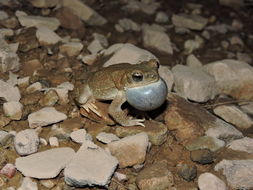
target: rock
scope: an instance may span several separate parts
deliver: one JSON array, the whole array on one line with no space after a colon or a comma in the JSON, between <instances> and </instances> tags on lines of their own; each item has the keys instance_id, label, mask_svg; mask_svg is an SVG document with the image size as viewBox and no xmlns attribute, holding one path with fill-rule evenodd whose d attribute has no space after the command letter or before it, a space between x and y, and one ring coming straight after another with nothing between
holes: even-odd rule
<instances>
[{"instance_id":1,"label":"rock","mask_svg":"<svg viewBox=\"0 0 253 190\"><path fill-rule=\"evenodd\" d=\"M55 88L53 88L56 92L58 96L60 101L59 100L59 104L64 105L68 103L69 102L68 93L69 91L73 91L74 89L74 85L72 83L68 82L64 82L62 83Z\"/></svg>"},{"instance_id":2,"label":"rock","mask_svg":"<svg viewBox=\"0 0 253 190\"><path fill-rule=\"evenodd\" d=\"M167 86L169 92L171 91L174 84L174 78L173 74L170 69L166 66L162 65L160 65L158 71L159 75L163 78Z\"/></svg>"},{"instance_id":3,"label":"rock","mask_svg":"<svg viewBox=\"0 0 253 190\"><path fill-rule=\"evenodd\" d=\"M8 18L9 17L7 13L5 11L1 10L0 13L0 20L4 20Z\"/></svg>"},{"instance_id":4,"label":"rock","mask_svg":"<svg viewBox=\"0 0 253 190\"><path fill-rule=\"evenodd\" d=\"M22 66L22 70L24 70L24 72L31 76L35 74L39 69L43 68L43 66L41 62L37 59L32 59L32 60L25 62Z\"/></svg>"},{"instance_id":5,"label":"rock","mask_svg":"<svg viewBox=\"0 0 253 190\"><path fill-rule=\"evenodd\" d=\"M57 137L51 137L50 136L49 141L50 146L54 147L58 147L59 145L59 141Z\"/></svg>"},{"instance_id":6,"label":"rock","mask_svg":"<svg viewBox=\"0 0 253 190\"><path fill-rule=\"evenodd\" d=\"M236 56L237 60L248 63L249 65L252 61L252 59L250 55L246 53L236 52Z\"/></svg>"},{"instance_id":7,"label":"rock","mask_svg":"<svg viewBox=\"0 0 253 190\"><path fill-rule=\"evenodd\" d=\"M196 150L207 149L212 151L215 152L220 149L224 147L225 146L225 142L216 138L208 136L201 136L189 142L185 146L187 150L192 151Z\"/></svg>"},{"instance_id":8,"label":"rock","mask_svg":"<svg viewBox=\"0 0 253 190\"><path fill-rule=\"evenodd\" d=\"M195 55L191 54L187 57L186 61L186 65L190 67L201 67L202 65L202 63L200 61Z\"/></svg>"},{"instance_id":9,"label":"rock","mask_svg":"<svg viewBox=\"0 0 253 190\"><path fill-rule=\"evenodd\" d=\"M197 34L194 39L190 39L185 41L184 46L185 52L186 54L190 54L195 50L200 48L204 45L204 41L201 37L200 38Z\"/></svg>"},{"instance_id":10,"label":"rock","mask_svg":"<svg viewBox=\"0 0 253 190\"><path fill-rule=\"evenodd\" d=\"M102 132L100 133L96 136L96 138L97 140L106 144L111 143L111 142L120 140L120 138L119 138L115 135L111 133L108 133Z\"/></svg>"},{"instance_id":11,"label":"rock","mask_svg":"<svg viewBox=\"0 0 253 190\"><path fill-rule=\"evenodd\" d=\"M122 29L123 31L121 32L128 31L136 31L136 32L140 31L141 28L140 27L137 23L132 20L127 18L122 18L124 19L120 19L118 20L118 24Z\"/></svg>"},{"instance_id":12,"label":"rock","mask_svg":"<svg viewBox=\"0 0 253 190\"><path fill-rule=\"evenodd\" d=\"M177 165L178 169L178 172L177 172L179 176L183 178L185 180L189 182L196 178L197 174L197 167L194 165L183 164L179 164Z\"/></svg>"},{"instance_id":13,"label":"rock","mask_svg":"<svg viewBox=\"0 0 253 190\"><path fill-rule=\"evenodd\" d=\"M60 53L65 54L68 56L77 56L83 48L83 44L79 42L69 42L65 44L64 44L59 47Z\"/></svg>"},{"instance_id":14,"label":"rock","mask_svg":"<svg viewBox=\"0 0 253 190\"><path fill-rule=\"evenodd\" d=\"M162 11L160 11L156 13L155 22L160 23L167 23L169 20L168 15L164 12Z\"/></svg>"},{"instance_id":15,"label":"rock","mask_svg":"<svg viewBox=\"0 0 253 190\"><path fill-rule=\"evenodd\" d=\"M205 172L207 173L203 173L199 176L198 181L198 186L200 190L225 190L229 189L227 188L225 183L220 179L211 173Z\"/></svg>"},{"instance_id":16,"label":"rock","mask_svg":"<svg viewBox=\"0 0 253 190\"><path fill-rule=\"evenodd\" d=\"M152 0L144 1L130 0L132 1L127 1L127 5L123 6L122 9L131 13L134 12L141 11L149 15L153 15L156 11L160 5L160 3Z\"/></svg>"},{"instance_id":17,"label":"rock","mask_svg":"<svg viewBox=\"0 0 253 190\"><path fill-rule=\"evenodd\" d=\"M244 6L245 4L246 3L242 0L219 0L219 4L225 6L231 7L237 9Z\"/></svg>"},{"instance_id":18,"label":"rock","mask_svg":"<svg viewBox=\"0 0 253 190\"><path fill-rule=\"evenodd\" d=\"M206 29L214 32L222 34L226 34L227 32L232 30L232 27L230 25L224 24L219 24L215 25L211 25L206 27Z\"/></svg>"},{"instance_id":19,"label":"rock","mask_svg":"<svg viewBox=\"0 0 253 190\"><path fill-rule=\"evenodd\" d=\"M214 170L217 171L222 170L223 175L225 175L228 183L232 188L239 189L252 189L253 187L253 179L252 181L253 175L253 160L221 160L214 168Z\"/></svg>"},{"instance_id":20,"label":"rock","mask_svg":"<svg viewBox=\"0 0 253 190\"><path fill-rule=\"evenodd\" d=\"M59 2L59 0L29 0L29 1L32 5L33 6L37 8L51 8L56 6Z\"/></svg>"},{"instance_id":21,"label":"rock","mask_svg":"<svg viewBox=\"0 0 253 190\"><path fill-rule=\"evenodd\" d=\"M120 181L126 181L128 179L126 175L118 172L115 172L114 175L115 178Z\"/></svg>"},{"instance_id":22,"label":"rock","mask_svg":"<svg viewBox=\"0 0 253 190\"><path fill-rule=\"evenodd\" d=\"M0 24L5 27L11 29L16 29L19 25L19 23L16 17L13 16L13 17L8 18L4 20L0 20Z\"/></svg>"},{"instance_id":23,"label":"rock","mask_svg":"<svg viewBox=\"0 0 253 190\"><path fill-rule=\"evenodd\" d=\"M158 30L154 27L150 26L147 26L142 29L142 34L143 46L146 48L152 48L157 50L163 53L170 54L172 55L173 54L173 50L172 45L170 38L164 31Z\"/></svg>"},{"instance_id":24,"label":"rock","mask_svg":"<svg viewBox=\"0 0 253 190\"><path fill-rule=\"evenodd\" d=\"M14 165L10 163L8 163L0 170L0 174L2 174L8 177L8 178L12 178L16 173L16 169Z\"/></svg>"},{"instance_id":25,"label":"rock","mask_svg":"<svg viewBox=\"0 0 253 190\"><path fill-rule=\"evenodd\" d=\"M0 131L0 145L3 146L7 145L11 137L12 138L14 136L9 133L5 131L1 130Z\"/></svg>"},{"instance_id":26,"label":"rock","mask_svg":"<svg viewBox=\"0 0 253 190\"><path fill-rule=\"evenodd\" d=\"M90 52L93 54L97 54L99 52L104 49L104 48L100 42L96 39L94 39L89 45L87 48L89 51Z\"/></svg>"},{"instance_id":27,"label":"rock","mask_svg":"<svg viewBox=\"0 0 253 190\"><path fill-rule=\"evenodd\" d=\"M0 72L18 71L20 67L20 64L18 55L13 51L8 43L4 40L2 36L0 36Z\"/></svg>"},{"instance_id":28,"label":"rock","mask_svg":"<svg viewBox=\"0 0 253 190\"><path fill-rule=\"evenodd\" d=\"M148 136L149 137L149 141L154 145L160 145L164 143L167 139L167 130L168 132L166 125L163 124L163 123L155 121L147 121L149 120L145 121L145 128L136 126L137 127L117 127L115 132L118 137L125 137L136 134L141 132L145 132Z\"/></svg>"},{"instance_id":29,"label":"rock","mask_svg":"<svg viewBox=\"0 0 253 190\"><path fill-rule=\"evenodd\" d=\"M118 159L120 168L124 168L129 166L133 166L138 164L142 164L145 160L147 147L148 147L148 137L146 133L138 133L138 134L131 136L125 137L117 141L112 142L107 145L108 148L112 154L114 156Z\"/></svg>"},{"instance_id":30,"label":"rock","mask_svg":"<svg viewBox=\"0 0 253 190\"><path fill-rule=\"evenodd\" d=\"M146 50L139 48L138 47L128 43L124 44L122 44L118 43L111 46L107 49L101 52L104 56L112 55L109 60L104 63L103 67L105 67L116 64L121 63L125 63L136 64L144 61L148 61L151 59L159 60L153 54Z\"/></svg>"},{"instance_id":31,"label":"rock","mask_svg":"<svg viewBox=\"0 0 253 190\"><path fill-rule=\"evenodd\" d=\"M229 124L211 114L201 107L195 104L190 103L183 98L177 95L170 93L167 98L170 103L166 111L165 116L165 123L168 128L179 142L185 145L190 141L196 138L205 134L208 136L214 137L225 141L226 142L243 137L242 133Z\"/></svg>"},{"instance_id":32,"label":"rock","mask_svg":"<svg viewBox=\"0 0 253 190\"><path fill-rule=\"evenodd\" d=\"M212 152L210 150L206 149L201 149L203 150L197 150L191 151L190 158L191 156L191 160L200 164L210 164L214 162L214 156Z\"/></svg>"},{"instance_id":33,"label":"rock","mask_svg":"<svg viewBox=\"0 0 253 190\"><path fill-rule=\"evenodd\" d=\"M136 179L136 183L139 189L142 190L161 190L172 189L170 188L174 185L174 181L172 173L168 170L166 162L157 162L149 166L147 166L142 170L139 173Z\"/></svg>"},{"instance_id":34,"label":"rock","mask_svg":"<svg viewBox=\"0 0 253 190\"><path fill-rule=\"evenodd\" d=\"M249 127L253 126L253 120L246 114L236 106L234 105L222 105L214 108L213 110L215 114L223 119L229 123L233 124L234 125L239 128L244 129L251 128Z\"/></svg>"},{"instance_id":35,"label":"rock","mask_svg":"<svg viewBox=\"0 0 253 190\"><path fill-rule=\"evenodd\" d=\"M217 94L215 80L213 77L199 68L180 65L177 65L172 68L172 72L174 76L174 81L175 85L174 90L178 93L187 98L193 101L200 102L205 102L209 100L214 98Z\"/></svg>"},{"instance_id":36,"label":"rock","mask_svg":"<svg viewBox=\"0 0 253 190\"><path fill-rule=\"evenodd\" d=\"M244 62L239 61L231 59L226 59L222 60L210 63L204 66L203 69L209 73L210 75L214 76L216 82L219 89L220 93L224 93L233 97L237 99L252 100L253 100L253 67Z\"/></svg>"},{"instance_id":37,"label":"rock","mask_svg":"<svg viewBox=\"0 0 253 190\"><path fill-rule=\"evenodd\" d=\"M58 102L59 98L57 94L54 90L50 90L42 97L44 98L40 99L39 104L42 106L53 106Z\"/></svg>"},{"instance_id":38,"label":"rock","mask_svg":"<svg viewBox=\"0 0 253 190\"><path fill-rule=\"evenodd\" d=\"M32 181L32 179L28 177L27 177L23 178L23 180L21 186L16 190L38 190L38 187L36 182Z\"/></svg>"},{"instance_id":39,"label":"rock","mask_svg":"<svg viewBox=\"0 0 253 190\"><path fill-rule=\"evenodd\" d=\"M253 138L245 137L244 138L235 140L231 142L227 145L228 148L233 150L238 151L246 152L252 154L253 154Z\"/></svg>"},{"instance_id":40,"label":"rock","mask_svg":"<svg viewBox=\"0 0 253 190\"><path fill-rule=\"evenodd\" d=\"M20 120L22 116L22 112L23 106L20 102L14 101L9 101L11 102L6 102L3 104L3 108L5 116L8 117L13 120Z\"/></svg>"},{"instance_id":41,"label":"rock","mask_svg":"<svg viewBox=\"0 0 253 190\"><path fill-rule=\"evenodd\" d=\"M1 29L0 30L0 36L4 36L2 37L8 36L9 37L14 35L14 31L11 29L7 29L3 28ZM12 50L11 45L11 44L9 44L9 45ZM15 52L14 50L13 52Z\"/></svg>"},{"instance_id":42,"label":"rock","mask_svg":"<svg viewBox=\"0 0 253 190\"><path fill-rule=\"evenodd\" d=\"M37 132L33 129L25 129L27 130L23 130L17 133L14 139L14 146L17 153L22 156L31 154L37 152L39 144L39 138Z\"/></svg>"},{"instance_id":43,"label":"rock","mask_svg":"<svg viewBox=\"0 0 253 190\"><path fill-rule=\"evenodd\" d=\"M60 24L59 20L54 17L50 17L34 16L19 16L18 19L21 25L28 28L30 27L34 27L38 28L43 26L44 27L48 27L46 28L50 29L54 31L58 29L57 28L61 25Z\"/></svg>"},{"instance_id":44,"label":"rock","mask_svg":"<svg viewBox=\"0 0 253 190\"><path fill-rule=\"evenodd\" d=\"M96 12L81 1L79 0L63 0L63 7L65 7L69 9L73 14L77 16L88 24L90 25L94 25L98 26L106 24L107 20Z\"/></svg>"},{"instance_id":45,"label":"rock","mask_svg":"<svg viewBox=\"0 0 253 190\"><path fill-rule=\"evenodd\" d=\"M52 180L41 180L39 181L41 185L49 189L52 189L56 184L57 183Z\"/></svg>"},{"instance_id":46,"label":"rock","mask_svg":"<svg viewBox=\"0 0 253 190\"><path fill-rule=\"evenodd\" d=\"M45 107L36 112L34 112L28 115L28 120L30 129L31 128L35 128L45 126L52 124L57 123L61 121L66 119L68 117L63 113L58 111L53 107Z\"/></svg>"},{"instance_id":47,"label":"rock","mask_svg":"<svg viewBox=\"0 0 253 190\"><path fill-rule=\"evenodd\" d=\"M57 35L54 31L46 27L42 26L43 27L38 27L38 28L36 32L36 36L40 44L40 45L45 46L49 45L53 45L59 42L60 40L61 42L61 37Z\"/></svg>"},{"instance_id":48,"label":"rock","mask_svg":"<svg viewBox=\"0 0 253 190\"><path fill-rule=\"evenodd\" d=\"M250 115L253 115L253 103L245 103L247 104L240 105L240 109L246 113Z\"/></svg>"},{"instance_id":49,"label":"rock","mask_svg":"<svg viewBox=\"0 0 253 190\"><path fill-rule=\"evenodd\" d=\"M26 88L26 90L28 93L32 93L38 91L40 91L42 88L42 84L40 82L36 82L32 84Z\"/></svg>"},{"instance_id":50,"label":"rock","mask_svg":"<svg viewBox=\"0 0 253 190\"><path fill-rule=\"evenodd\" d=\"M9 124L11 120L10 118L5 117L1 115L0 116L0 128L2 128Z\"/></svg>"},{"instance_id":51,"label":"rock","mask_svg":"<svg viewBox=\"0 0 253 190\"><path fill-rule=\"evenodd\" d=\"M72 186L79 187L83 187L88 185L91 186L95 185L104 186L108 184L113 173L117 166L118 162L116 158L112 156L108 152L94 144L94 148L89 148L85 142L75 155L71 161L66 167L64 171L65 182Z\"/></svg>"},{"instance_id":52,"label":"rock","mask_svg":"<svg viewBox=\"0 0 253 190\"><path fill-rule=\"evenodd\" d=\"M37 153L25 157L21 157L17 158L15 163L16 167L23 175L27 177L31 177L41 179L55 178L60 172L70 161L74 156L75 154L74 150L70 148L65 147L63 148L56 148Z\"/></svg>"},{"instance_id":53,"label":"rock","mask_svg":"<svg viewBox=\"0 0 253 190\"><path fill-rule=\"evenodd\" d=\"M194 30L201 30L207 25L208 21L209 20L203 17L198 15L192 15L182 14L174 15L176 14L172 15L172 22L175 26L180 27L186 28Z\"/></svg>"},{"instance_id":54,"label":"rock","mask_svg":"<svg viewBox=\"0 0 253 190\"><path fill-rule=\"evenodd\" d=\"M75 142L81 144L85 141L87 140L86 137L87 133L85 129L79 129L75 131L73 131L70 135L71 139Z\"/></svg>"}]
</instances>

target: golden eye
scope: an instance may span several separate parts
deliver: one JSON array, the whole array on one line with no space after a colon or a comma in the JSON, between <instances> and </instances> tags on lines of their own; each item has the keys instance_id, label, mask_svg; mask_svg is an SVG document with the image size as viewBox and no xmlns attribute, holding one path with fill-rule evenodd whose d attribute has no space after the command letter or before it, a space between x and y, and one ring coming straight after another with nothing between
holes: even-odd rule
<instances>
[{"instance_id":1,"label":"golden eye","mask_svg":"<svg viewBox=\"0 0 253 190\"><path fill-rule=\"evenodd\" d=\"M132 74L132 79L136 82L141 82L143 80L143 76L142 73L136 72Z\"/></svg>"}]
</instances>

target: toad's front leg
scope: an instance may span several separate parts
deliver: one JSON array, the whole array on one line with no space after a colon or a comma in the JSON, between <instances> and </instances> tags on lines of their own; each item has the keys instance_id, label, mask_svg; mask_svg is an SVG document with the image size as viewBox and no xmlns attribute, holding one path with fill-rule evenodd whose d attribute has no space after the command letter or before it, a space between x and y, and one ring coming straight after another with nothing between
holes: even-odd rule
<instances>
[{"instance_id":1,"label":"toad's front leg","mask_svg":"<svg viewBox=\"0 0 253 190\"><path fill-rule=\"evenodd\" d=\"M126 100L126 99L124 91L119 91L116 97L112 102L109 107L109 113L113 118L114 120L123 126L133 126L137 125L145 127L144 123L143 125L144 119L132 119L129 117L127 115L121 108L122 104L127 101Z\"/></svg>"}]
</instances>

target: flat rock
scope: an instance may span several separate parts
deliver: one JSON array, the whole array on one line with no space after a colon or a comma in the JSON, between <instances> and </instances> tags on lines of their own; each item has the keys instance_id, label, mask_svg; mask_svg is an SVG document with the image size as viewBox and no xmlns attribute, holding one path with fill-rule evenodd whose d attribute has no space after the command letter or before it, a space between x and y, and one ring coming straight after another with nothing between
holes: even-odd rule
<instances>
[{"instance_id":1,"label":"flat rock","mask_svg":"<svg viewBox=\"0 0 253 190\"><path fill-rule=\"evenodd\" d=\"M175 13L172 17L172 22L175 26L180 27L186 28L194 30L201 30L205 27L209 20L199 15L193 15L181 14L175 15Z\"/></svg>"},{"instance_id":2,"label":"flat rock","mask_svg":"<svg viewBox=\"0 0 253 190\"><path fill-rule=\"evenodd\" d=\"M226 190L228 189L225 183L220 179L216 176L211 173L205 172L207 173L203 173L199 176L198 181L198 186L200 190Z\"/></svg>"},{"instance_id":3,"label":"flat rock","mask_svg":"<svg viewBox=\"0 0 253 190\"><path fill-rule=\"evenodd\" d=\"M71 139L75 142L81 144L85 141L86 141L86 135L87 133L85 129L79 129L75 131L73 131L70 135Z\"/></svg>"},{"instance_id":4,"label":"flat rock","mask_svg":"<svg viewBox=\"0 0 253 190\"><path fill-rule=\"evenodd\" d=\"M228 183L232 188L239 189L252 189L253 187L253 160L223 160L217 164L216 165L214 168L215 172L216 171L222 170L223 175L225 175Z\"/></svg>"},{"instance_id":5,"label":"flat rock","mask_svg":"<svg viewBox=\"0 0 253 190\"><path fill-rule=\"evenodd\" d=\"M209 100L214 98L217 94L216 85L214 77L213 77L199 68L186 66L182 65L177 65L171 69L174 76L174 81L175 85L174 90L181 95L193 101L200 102L205 102Z\"/></svg>"},{"instance_id":6,"label":"flat rock","mask_svg":"<svg viewBox=\"0 0 253 190\"><path fill-rule=\"evenodd\" d=\"M6 102L3 104L3 108L5 116L8 117L13 120L20 120L22 116L22 112L23 106L20 102L14 101L9 101L11 102Z\"/></svg>"},{"instance_id":7,"label":"flat rock","mask_svg":"<svg viewBox=\"0 0 253 190\"><path fill-rule=\"evenodd\" d=\"M205 135L217 138L226 142L243 137L242 133L235 128L231 125L218 118L211 114L199 105L193 104L189 102L183 98L175 94L171 93L168 96L168 100L170 104L167 109L165 115L165 123L170 131L171 130L175 137L178 141L185 145L192 140L201 136Z\"/></svg>"},{"instance_id":8,"label":"flat rock","mask_svg":"<svg viewBox=\"0 0 253 190\"><path fill-rule=\"evenodd\" d=\"M72 159L75 154L74 150L70 148L65 147L63 148L56 148L48 150L34 154L24 157L21 157L17 158L15 163L16 167L24 176L28 177L32 177L40 179L55 178L60 172Z\"/></svg>"},{"instance_id":9,"label":"flat rock","mask_svg":"<svg viewBox=\"0 0 253 190\"><path fill-rule=\"evenodd\" d=\"M115 132L118 137L125 137L143 132L144 132L148 135L149 139L150 142L154 145L160 145L164 143L167 139L167 133L168 131L167 126L160 122L154 121L147 121L149 120L145 121L145 128L137 126L129 127L117 127Z\"/></svg>"},{"instance_id":10,"label":"flat rock","mask_svg":"<svg viewBox=\"0 0 253 190\"><path fill-rule=\"evenodd\" d=\"M166 162L157 162L149 166L147 166L142 170L139 173L136 179L136 183L139 189L142 190L166 190L171 188L174 184L174 179L172 173L168 170Z\"/></svg>"},{"instance_id":11,"label":"flat rock","mask_svg":"<svg viewBox=\"0 0 253 190\"><path fill-rule=\"evenodd\" d=\"M28 28L29 27L37 27L35 28L41 27L43 26L48 28L54 31L55 30L60 26L60 23L58 19L54 17L50 17L34 16L30 16L22 15L24 16L19 16L18 19L21 25Z\"/></svg>"},{"instance_id":12,"label":"flat rock","mask_svg":"<svg viewBox=\"0 0 253 190\"><path fill-rule=\"evenodd\" d=\"M146 50L140 48L129 43L123 44L118 43L111 46L107 49L102 52L103 55L111 55L110 59L104 63L103 67L107 67L107 66L116 64L121 63L125 63L136 64L145 61L149 61L150 59L154 59L159 60L153 54Z\"/></svg>"},{"instance_id":13,"label":"flat rock","mask_svg":"<svg viewBox=\"0 0 253 190\"><path fill-rule=\"evenodd\" d=\"M241 129L246 129L251 127L252 125L253 127L253 120L245 113L238 107L234 105L222 105L214 108L213 110L215 114L223 119L227 122L232 124L237 127Z\"/></svg>"},{"instance_id":14,"label":"flat rock","mask_svg":"<svg viewBox=\"0 0 253 190\"><path fill-rule=\"evenodd\" d=\"M57 123L61 121L66 119L68 117L63 113L58 111L53 107L45 107L36 112L34 112L28 115L28 120L30 128L35 128L45 126L52 124Z\"/></svg>"},{"instance_id":15,"label":"flat rock","mask_svg":"<svg viewBox=\"0 0 253 190\"><path fill-rule=\"evenodd\" d=\"M92 9L81 1L79 0L63 0L63 7L67 7L73 14L77 16L84 21L90 25L102 25L106 24L107 20L96 12L96 11Z\"/></svg>"},{"instance_id":16,"label":"flat rock","mask_svg":"<svg viewBox=\"0 0 253 190\"><path fill-rule=\"evenodd\" d=\"M237 99L252 100L253 100L253 67L248 64L244 62L231 59L226 59L218 61L207 64L203 67L204 70L214 77L218 88L220 92L231 96Z\"/></svg>"},{"instance_id":17,"label":"flat rock","mask_svg":"<svg viewBox=\"0 0 253 190\"><path fill-rule=\"evenodd\" d=\"M114 156L118 159L120 168L124 168L129 166L133 166L138 164L142 164L145 160L147 147L148 147L148 136L146 133L142 132L131 136L125 137L117 141L112 142L108 144L107 145L108 148L113 156Z\"/></svg>"},{"instance_id":18,"label":"flat rock","mask_svg":"<svg viewBox=\"0 0 253 190\"><path fill-rule=\"evenodd\" d=\"M0 36L0 72L18 71L20 67L19 57L18 56L12 49L8 43ZM1 93L3 91L1 90L0 90Z\"/></svg>"},{"instance_id":19,"label":"flat rock","mask_svg":"<svg viewBox=\"0 0 253 190\"><path fill-rule=\"evenodd\" d=\"M59 42L60 40L61 42L61 37L52 30L46 27L42 26L43 27L38 27L37 31L36 32L36 36L40 44L40 45L45 46L49 45L53 45Z\"/></svg>"},{"instance_id":20,"label":"flat rock","mask_svg":"<svg viewBox=\"0 0 253 190\"><path fill-rule=\"evenodd\" d=\"M227 145L228 148L233 150L238 151L246 152L252 154L253 154L253 138L245 137L244 138L235 140L231 142Z\"/></svg>"},{"instance_id":21,"label":"flat rock","mask_svg":"<svg viewBox=\"0 0 253 190\"><path fill-rule=\"evenodd\" d=\"M113 173L116 168L118 163L117 159L108 153L108 152L94 144L93 148L89 148L85 142L75 155L71 161L66 167L64 171L65 182L72 186L79 187L99 185L100 186L104 186L108 184Z\"/></svg>"},{"instance_id":22,"label":"flat rock","mask_svg":"<svg viewBox=\"0 0 253 190\"><path fill-rule=\"evenodd\" d=\"M1 80L0 81L0 97L5 99L7 101L13 101L17 102L21 99L21 95L19 90L18 87L13 86L8 83Z\"/></svg>"},{"instance_id":23,"label":"flat rock","mask_svg":"<svg viewBox=\"0 0 253 190\"><path fill-rule=\"evenodd\" d=\"M158 30L151 26L147 26L142 29L142 33L143 45L144 47L149 48L155 49L163 53L170 54L172 55L173 54L173 50L172 45L170 38L164 31Z\"/></svg>"},{"instance_id":24,"label":"flat rock","mask_svg":"<svg viewBox=\"0 0 253 190\"><path fill-rule=\"evenodd\" d=\"M59 49L62 54L65 54L69 56L77 56L83 48L83 44L79 42L69 42L65 44L64 44L59 47Z\"/></svg>"},{"instance_id":25,"label":"flat rock","mask_svg":"<svg viewBox=\"0 0 253 190\"><path fill-rule=\"evenodd\" d=\"M116 136L117 135L110 133L103 132L99 133L96 137L97 140L106 144L111 143L111 142L120 140L120 138Z\"/></svg>"},{"instance_id":26,"label":"flat rock","mask_svg":"<svg viewBox=\"0 0 253 190\"><path fill-rule=\"evenodd\" d=\"M38 133L33 129L25 129L27 130L23 130L17 133L14 139L14 146L17 153L22 156L31 154L37 152L39 144L39 140Z\"/></svg>"}]
</instances>

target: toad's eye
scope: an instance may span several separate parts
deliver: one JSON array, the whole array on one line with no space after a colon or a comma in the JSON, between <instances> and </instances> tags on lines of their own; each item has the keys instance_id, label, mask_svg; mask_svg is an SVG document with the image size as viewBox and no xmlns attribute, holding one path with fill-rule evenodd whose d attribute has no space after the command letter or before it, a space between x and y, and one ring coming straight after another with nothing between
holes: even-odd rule
<instances>
[{"instance_id":1,"label":"toad's eye","mask_svg":"<svg viewBox=\"0 0 253 190\"><path fill-rule=\"evenodd\" d=\"M141 82L143 80L143 76L142 73L136 72L132 74L132 77L135 82Z\"/></svg>"}]
</instances>

